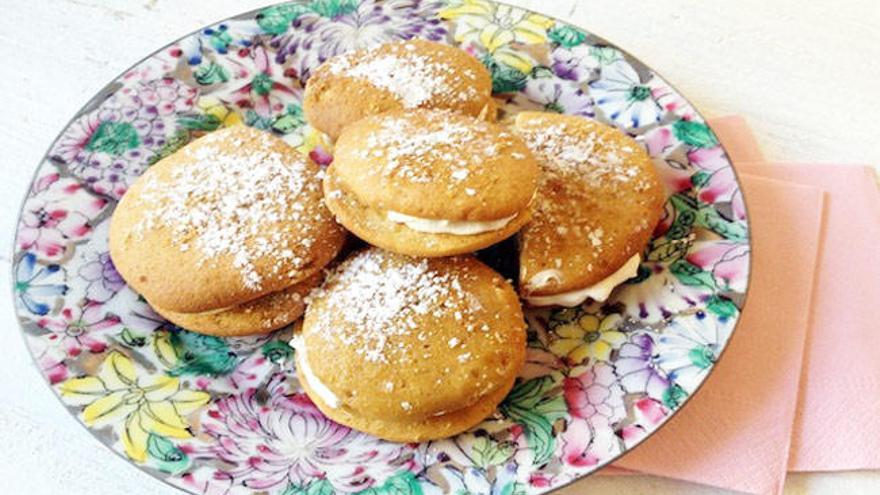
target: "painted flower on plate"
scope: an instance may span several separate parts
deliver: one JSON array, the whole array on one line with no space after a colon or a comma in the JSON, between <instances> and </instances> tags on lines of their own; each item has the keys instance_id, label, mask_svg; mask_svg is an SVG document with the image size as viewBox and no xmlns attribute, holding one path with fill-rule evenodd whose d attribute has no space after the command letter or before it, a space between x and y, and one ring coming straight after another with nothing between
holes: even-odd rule
<instances>
[{"instance_id":1,"label":"painted flower on plate","mask_svg":"<svg viewBox=\"0 0 880 495\"><path fill-rule=\"evenodd\" d=\"M46 316L37 320L37 325L50 333L47 338L52 343L65 351L68 356L73 357L77 356L84 350L94 353L100 353L106 350L108 343L106 337L107 331L120 329L120 320L118 316L107 313L100 303L87 303L84 307L73 306L62 309L58 315L53 317Z\"/></svg>"},{"instance_id":2,"label":"painted flower on plate","mask_svg":"<svg viewBox=\"0 0 880 495\"><path fill-rule=\"evenodd\" d=\"M528 99L541 106L543 110L552 112L590 117L594 116L593 102L590 96L574 83L553 76L549 77L529 79L523 92Z\"/></svg>"},{"instance_id":3,"label":"painted flower on plate","mask_svg":"<svg viewBox=\"0 0 880 495\"><path fill-rule=\"evenodd\" d=\"M261 12L264 28L277 35L270 44L277 49L276 62L291 68L301 81L307 81L311 72L326 60L336 55L357 49L366 48L390 41L418 37L440 42L446 36L446 28L435 15L444 4L443 0L389 0L385 1L367 0L360 1L344 0L331 1L314 0L307 4L271 7Z\"/></svg>"},{"instance_id":4,"label":"painted flower on plate","mask_svg":"<svg viewBox=\"0 0 880 495\"><path fill-rule=\"evenodd\" d=\"M74 175L82 180L94 192L117 198L121 197L130 185L154 160L154 156L161 154L176 126L176 116L192 110L198 91L175 79L163 78L147 82L136 82L129 86L125 86L101 103L98 108L74 121L59 138L50 153L52 160L66 164Z\"/></svg>"},{"instance_id":5,"label":"painted flower on plate","mask_svg":"<svg viewBox=\"0 0 880 495\"><path fill-rule=\"evenodd\" d=\"M599 362L589 367L580 374L573 374L565 379L563 383L564 396L568 407L569 412L572 416L588 420L593 425L609 426L622 419L626 414L623 399L624 393L614 372L614 366L603 362Z\"/></svg>"},{"instance_id":6,"label":"painted flower on plate","mask_svg":"<svg viewBox=\"0 0 880 495\"><path fill-rule=\"evenodd\" d=\"M643 397L633 402L632 411L633 420L628 424L620 428L618 434L627 448L630 448L645 438L659 426L666 418L670 412L660 401L647 397Z\"/></svg>"},{"instance_id":7,"label":"painted flower on plate","mask_svg":"<svg viewBox=\"0 0 880 495\"><path fill-rule=\"evenodd\" d=\"M212 405L202 420L202 429L216 440L203 455L215 456L231 466L222 473L236 482L254 491L291 486L303 487L314 479L327 479L333 489L342 492L356 492L380 483L394 473L406 468L404 456L410 448L406 445L384 442L342 426L325 417L303 393L288 395L284 376L280 374L272 378L268 386L269 398L261 402L255 389L221 399Z\"/></svg>"},{"instance_id":8,"label":"painted flower on plate","mask_svg":"<svg viewBox=\"0 0 880 495\"><path fill-rule=\"evenodd\" d=\"M202 407L210 400L210 394L181 388L179 379L160 374L154 375L136 367L131 359L118 351L112 351L107 356L96 375L70 379L60 384L59 388L63 401L72 405L85 406L82 412L82 419L90 427L112 425L119 436L127 456L137 462L146 462L148 441L151 435L184 439L193 437L186 416Z\"/></svg>"},{"instance_id":9,"label":"painted flower on plate","mask_svg":"<svg viewBox=\"0 0 880 495\"><path fill-rule=\"evenodd\" d=\"M746 210L742 192L736 179L734 171L721 146L714 146L694 149L688 153L688 158L693 165L703 172L697 181L698 198L709 205L718 202L730 202L733 214L735 220L746 220Z\"/></svg>"},{"instance_id":10,"label":"painted flower on plate","mask_svg":"<svg viewBox=\"0 0 880 495\"><path fill-rule=\"evenodd\" d=\"M606 117L623 129L636 129L659 122L663 114L662 109L654 99L650 87L630 64L624 60L618 60L602 67L599 78L589 83L591 95L594 99L596 105Z\"/></svg>"},{"instance_id":11,"label":"painted flower on plate","mask_svg":"<svg viewBox=\"0 0 880 495\"><path fill-rule=\"evenodd\" d=\"M630 337L628 342L621 346L618 357L614 364L615 371L624 390L629 393L644 393L653 398L662 398L671 385L670 381L659 367L657 361L657 352L654 337L647 333L636 333Z\"/></svg>"},{"instance_id":12,"label":"painted flower on plate","mask_svg":"<svg viewBox=\"0 0 880 495\"><path fill-rule=\"evenodd\" d=\"M688 285L682 283L674 271L675 261L664 259L660 260L646 259L641 264L639 276L621 286L614 295L614 301L623 304L623 314L628 317L646 323L655 323L660 322L680 312L703 305L715 293L713 288L702 284ZM687 251L690 240L674 240L669 248L675 250L674 257ZM592 311L599 304L593 304L587 308ZM666 239L661 239L664 243L669 243Z\"/></svg>"},{"instance_id":13,"label":"painted flower on plate","mask_svg":"<svg viewBox=\"0 0 880 495\"><path fill-rule=\"evenodd\" d=\"M711 274L714 279L716 288L724 291L744 292L748 282L749 260L750 246L743 242L720 240L695 241L685 258L691 264Z\"/></svg>"},{"instance_id":14,"label":"painted flower on plate","mask_svg":"<svg viewBox=\"0 0 880 495\"><path fill-rule=\"evenodd\" d=\"M578 83L582 83L590 81L602 67L623 59L622 54L616 49L609 47L586 45L582 44L569 48L562 45L551 52L551 69L558 77Z\"/></svg>"},{"instance_id":15,"label":"painted flower on plate","mask_svg":"<svg viewBox=\"0 0 880 495\"><path fill-rule=\"evenodd\" d=\"M37 338L29 341L34 358L41 371L52 385L59 383L67 379L70 373L68 366L65 362L66 354L56 347L49 344L45 338Z\"/></svg>"},{"instance_id":16,"label":"painted flower on plate","mask_svg":"<svg viewBox=\"0 0 880 495\"><path fill-rule=\"evenodd\" d=\"M687 155L688 147L674 136L674 125L663 125L651 129L646 132L635 137L636 141L642 144L657 165L656 169L667 191L672 194L679 193L692 189L694 185L692 178L697 171L690 162Z\"/></svg>"},{"instance_id":17,"label":"painted flower on plate","mask_svg":"<svg viewBox=\"0 0 880 495\"><path fill-rule=\"evenodd\" d=\"M301 95L298 86L284 69L273 62L266 47L260 44L247 48L243 48L223 59L223 63L229 75L228 87L219 92L215 91L211 94L225 103L227 107L237 108L239 113L244 115L245 122L258 128L269 129L276 118L282 116L289 105L298 104Z\"/></svg>"},{"instance_id":18,"label":"painted flower on plate","mask_svg":"<svg viewBox=\"0 0 880 495\"><path fill-rule=\"evenodd\" d=\"M188 65L196 66L201 64L207 59L212 60L216 58L213 54L226 55L239 49L252 46L255 37L261 33L261 29L254 20L230 20L215 25L209 26L181 40L172 47L171 52L173 56L184 58Z\"/></svg>"},{"instance_id":19,"label":"painted flower on plate","mask_svg":"<svg viewBox=\"0 0 880 495\"><path fill-rule=\"evenodd\" d=\"M729 318L718 318L703 311L699 311L691 315L682 315L670 322L656 341L657 355L656 364L664 370L669 379L689 391L695 390L705 377L718 358L724 343L729 339L733 326Z\"/></svg>"},{"instance_id":20,"label":"painted flower on plate","mask_svg":"<svg viewBox=\"0 0 880 495\"><path fill-rule=\"evenodd\" d=\"M31 314L40 316L48 314L56 304L61 296L67 293L68 289L66 282L66 273L62 267L57 264L44 265L37 262L37 258L33 253L27 252L20 259L15 267L15 283L14 288L16 299L19 305L25 309Z\"/></svg>"},{"instance_id":21,"label":"painted flower on plate","mask_svg":"<svg viewBox=\"0 0 880 495\"><path fill-rule=\"evenodd\" d=\"M685 120L691 120L697 118L697 113L690 103L679 93L672 88L668 83L661 78L655 75L649 82L652 96L665 112L678 116Z\"/></svg>"},{"instance_id":22,"label":"painted flower on plate","mask_svg":"<svg viewBox=\"0 0 880 495\"><path fill-rule=\"evenodd\" d=\"M441 18L455 21L454 39L458 42L466 45L473 44L482 47L498 62L514 68L527 75L535 64L534 59L523 51L515 49L513 44L532 45L547 42L547 30L555 24L553 20L544 16L514 7L485 0L454 0L438 13Z\"/></svg>"},{"instance_id":23,"label":"painted flower on plate","mask_svg":"<svg viewBox=\"0 0 880 495\"><path fill-rule=\"evenodd\" d=\"M242 123L242 116L238 112L233 110L228 107L220 100L216 97L212 96L201 96L196 103L196 106L202 113L211 117L218 123L218 127L227 127L240 124Z\"/></svg>"},{"instance_id":24,"label":"painted flower on plate","mask_svg":"<svg viewBox=\"0 0 880 495\"><path fill-rule=\"evenodd\" d=\"M526 493L525 486L517 482L517 464L509 463L503 466L499 466L494 472L494 477L490 478L485 470L472 467L461 469L445 466L441 470L441 474L448 484L447 493L451 495L469 495L474 494L497 495L522 495Z\"/></svg>"},{"instance_id":25,"label":"painted flower on plate","mask_svg":"<svg viewBox=\"0 0 880 495\"><path fill-rule=\"evenodd\" d=\"M87 282L86 289L86 296L89 301L103 303L109 300L127 285L116 269L110 257L109 252L96 253L98 254L79 268L78 273L79 277Z\"/></svg>"},{"instance_id":26,"label":"painted flower on plate","mask_svg":"<svg viewBox=\"0 0 880 495\"><path fill-rule=\"evenodd\" d=\"M626 340L625 334L618 330L622 320L621 316L617 314L611 314L600 318L596 315L577 312L575 317L571 320L553 327L553 331L556 337L550 344L549 349L555 354L566 359L569 364L576 365L581 363L588 359L598 361L608 361L613 350L621 346Z\"/></svg>"},{"instance_id":27,"label":"painted flower on plate","mask_svg":"<svg viewBox=\"0 0 880 495\"><path fill-rule=\"evenodd\" d=\"M613 429L607 426L598 426L587 420L580 418L573 418L568 423L565 430L560 435L559 458L567 465L579 470L588 470L620 453L621 449L621 444Z\"/></svg>"},{"instance_id":28,"label":"painted flower on plate","mask_svg":"<svg viewBox=\"0 0 880 495\"><path fill-rule=\"evenodd\" d=\"M39 193L31 196L26 200L21 213L17 239L18 249L35 251L41 258L56 261L62 259L69 253L71 244L86 238L92 231L92 222L106 207L108 203L106 199L93 196L83 189L82 185L75 180L67 178L61 178L55 173L51 173L37 181L42 189Z\"/></svg>"}]
</instances>

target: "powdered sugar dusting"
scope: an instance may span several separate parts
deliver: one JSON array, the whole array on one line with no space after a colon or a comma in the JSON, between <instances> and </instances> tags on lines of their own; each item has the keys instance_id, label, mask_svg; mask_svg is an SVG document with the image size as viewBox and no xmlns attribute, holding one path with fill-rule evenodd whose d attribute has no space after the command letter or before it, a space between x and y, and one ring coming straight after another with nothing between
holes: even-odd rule
<instances>
[{"instance_id":1,"label":"powdered sugar dusting","mask_svg":"<svg viewBox=\"0 0 880 495\"><path fill-rule=\"evenodd\" d=\"M234 267L240 270L244 286L256 290L261 287L263 277L256 266L258 260L265 258L275 261L273 271L290 270L289 276L298 276L297 270L308 262L297 255L297 247L306 247L315 240L305 237L295 247L291 239L276 230L266 227L281 221L296 221L311 213L305 210L314 207L303 204L303 192L319 190L321 180L308 170L304 159L273 150L273 138L265 133L246 138L231 138L242 131L220 131L205 137L181 151L188 160L179 162L170 173L170 180L161 181L153 174L141 190L141 198L146 204L142 219L133 229L137 235L162 226L172 230L172 243L182 251L198 249L206 263L219 256L230 256ZM308 229L310 223L302 223L301 228Z\"/></svg>"},{"instance_id":2,"label":"powdered sugar dusting","mask_svg":"<svg viewBox=\"0 0 880 495\"><path fill-rule=\"evenodd\" d=\"M418 321L427 318L443 318L461 312L464 327L473 324L477 311L481 309L479 301L462 287L461 279L474 276L466 268L455 272L448 270L440 271L431 267L429 261L390 254L375 248L357 253L329 274L324 285L312 293L311 299L321 299L324 305L316 321L316 333L327 338L339 338L346 346L351 346L368 361L388 363L409 359L414 351L400 344L394 346L389 342L396 336L413 334L420 343L428 339L432 329L419 326ZM344 321L344 325L333 324L340 318Z\"/></svg>"},{"instance_id":3,"label":"powdered sugar dusting","mask_svg":"<svg viewBox=\"0 0 880 495\"><path fill-rule=\"evenodd\" d=\"M421 115L423 123L405 116L385 118L376 130L369 134L360 153L362 158L375 160L378 166L376 170L385 176L404 178L415 183L425 183L433 181L437 170L434 165L438 162L446 164L452 181L462 182L483 169L485 161L499 155L498 141L512 137L506 133L497 134L484 122L451 118L451 113L444 111L432 111Z\"/></svg>"},{"instance_id":4,"label":"powdered sugar dusting","mask_svg":"<svg viewBox=\"0 0 880 495\"><path fill-rule=\"evenodd\" d=\"M629 182L638 176L639 168L627 159L634 151L631 147L617 146L614 142L603 139L599 133L594 132L581 136L570 131L565 123L550 125L543 125L544 119L539 119L526 128L519 127L518 131L530 149L542 163L545 174L564 176L569 179L575 176L589 182L591 186L610 185Z\"/></svg>"},{"instance_id":5,"label":"powdered sugar dusting","mask_svg":"<svg viewBox=\"0 0 880 495\"><path fill-rule=\"evenodd\" d=\"M471 71L467 71L463 74L458 74L453 67L442 61L417 53L416 44L409 42L399 44L379 45L365 52L355 52L335 58L329 62L329 70L333 74L364 80L377 87L388 90L398 98L405 108L415 108L439 96L453 97L462 101L479 96L473 87L469 87L454 94L450 81L463 76L475 81L476 75Z\"/></svg>"}]
</instances>

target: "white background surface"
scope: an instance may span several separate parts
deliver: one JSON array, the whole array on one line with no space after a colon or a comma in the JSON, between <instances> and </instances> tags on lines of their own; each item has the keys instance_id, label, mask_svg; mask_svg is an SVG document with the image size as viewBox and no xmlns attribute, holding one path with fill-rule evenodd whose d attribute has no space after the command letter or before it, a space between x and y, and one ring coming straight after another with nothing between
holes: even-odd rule
<instances>
[{"instance_id":1,"label":"white background surface","mask_svg":"<svg viewBox=\"0 0 880 495\"><path fill-rule=\"evenodd\" d=\"M34 169L53 138L77 110L108 81L152 51L204 25L261 6L272 0L27 0L0 0L0 95L5 126L0 133L0 350L0 492L15 494L151 494L176 492L139 471L100 445L61 406L32 365L14 319L10 293L10 251L18 209ZM870 0L738 0L642 0L623 2L611 0L508 0L516 4L570 21L619 44L660 72L709 117L737 113L748 118L768 159L791 161L830 161L880 164L880 3ZM592 477L562 492L568 495L587 493L715 494L719 490L649 477L626 479ZM880 493L880 473L790 475L785 494Z\"/></svg>"}]
</instances>

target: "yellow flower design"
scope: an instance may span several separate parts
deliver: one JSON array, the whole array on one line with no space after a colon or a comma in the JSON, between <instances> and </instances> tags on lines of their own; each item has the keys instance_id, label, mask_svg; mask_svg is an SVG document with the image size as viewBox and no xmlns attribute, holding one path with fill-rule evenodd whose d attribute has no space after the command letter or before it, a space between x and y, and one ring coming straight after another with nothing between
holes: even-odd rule
<instances>
[{"instance_id":1,"label":"yellow flower design","mask_svg":"<svg viewBox=\"0 0 880 495\"><path fill-rule=\"evenodd\" d=\"M455 40L459 42L476 42L483 46L497 61L513 67L524 73L530 72L535 63L530 56L514 49L510 43L539 44L547 41L547 30L556 23L552 19L517 8L484 0L460 0L440 11L439 16L444 19L456 21Z\"/></svg>"},{"instance_id":2,"label":"yellow flower design","mask_svg":"<svg viewBox=\"0 0 880 495\"><path fill-rule=\"evenodd\" d=\"M180 389L179 379L163 375L138 374L131 359L117 351L112 351L103 363L97 375L67 380L60 385L61 395L67 403L86 406L82 412L85 423L90 426L113 424L119 433L126 453L133 460L140 462L146 461L148 437L152 434L175 438L190 438L189 425L184 417L210 401L209 393Z\"/></svg>"},{"instance_id":3,"label":"yellow flower design","mask_svg":"<svg viewBox=\"0 0 880 495\"><path fill-rule=\"evenodd\" d=\"M616 329L622 319L620 315L612 314L600 319L594 315L586 314L581 316L576 320L555 327L554 331L558 337L549 346L553 353L568 360L572 365L580 364L587 358L599 361L609 361L612 350L623 344L627 340L624 334Z\"/></svg>"},{"instance_id":4,"label":"yellow flower design","mask_svg":"<svg viewBox=\"0 0 880 495\"><path fill-rule=\"evenodd\" d=\"M333 149L333 144L329 137L325 134L310 126L307 126L302 133L302 139L301 143L295 143L295 148L301 153L307 155L314 149L319 148L329 152Z\"/></svg>"},{"instance_id":5,"label":"yellow flower design","mask_svg":"<svg viewBox=\"0 0 880 495\"><path fill-rule=\"evenodd\" d=\"M222 127L226 127L243 123L239 113L229 110L218 98L208 96L200 98L197 102L197 107L202 110L205 114L210 115L218 119Z\"/></svg>"}]
</instances>

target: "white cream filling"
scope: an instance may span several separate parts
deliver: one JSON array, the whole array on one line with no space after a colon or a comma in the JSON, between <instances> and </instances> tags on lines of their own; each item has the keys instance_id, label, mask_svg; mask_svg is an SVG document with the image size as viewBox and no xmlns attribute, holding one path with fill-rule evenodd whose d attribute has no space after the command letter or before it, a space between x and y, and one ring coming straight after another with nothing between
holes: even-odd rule
<instances>
[{"instance_id":1,"label":"white cream filling","mask_svg":"<svg viewBox=\"0 0 880 495\"><path fill-rule=\"evenodd\" d=\"M555 305L568 307L577 306L590 298L597 302L601 302L606 300L614 288L638 273L638 268L641 260L640 255L636 254L632 257L620 268L612 274L594 285L581 289L548 296L534 296L526 298L527 302L534 306L548 306ZM529 282L531 286L538 276L547 277L559 277L562 273L548 274L543 272L556 272L556 270L546 270L536 274Z\"/></svg>"},{"instance_id":2,"label":"white cream filling","mask_svg":"<svg viewBox=\"0 0 880 495\"><path fill-rule=\"evenodd\" d=\"M499 230L503 228L515 218L517 214L497 220L487 221L464 221L420 218L389 210L386 215L387 219L392 222L404 224L409 228L420 232L433 233L442 233L456 235L472 235Z\"/></svg>"},{"instance_id":3,"label":"white cream filling","mask_svg":"<svg viewBox=\"0 0 880 495\"><path fill-rule=\"evenodd\" d=\"M526 287L531 290L538 289L545 286L552 281L561 282L562 280L562 272L556 269L547 269L539 272L532 276L526 284Z\"/></svg>"},{"instance_id":4,"label":"white cream filling","mask_svg":"<svg viewBox=\"0 0 880 495\"><path fill-rule=\"evenodd\" d=\"M297 335L290 341L290 344L300 355L298 360L296 360L298 373L300 374L300 378L305 380L324 403L330 407L335 409L339 407L341 403L340 399L324 384L321 382L313 372L308 362L308 358L305 343L301 336Z\"/></svg>"}]
</instances>

